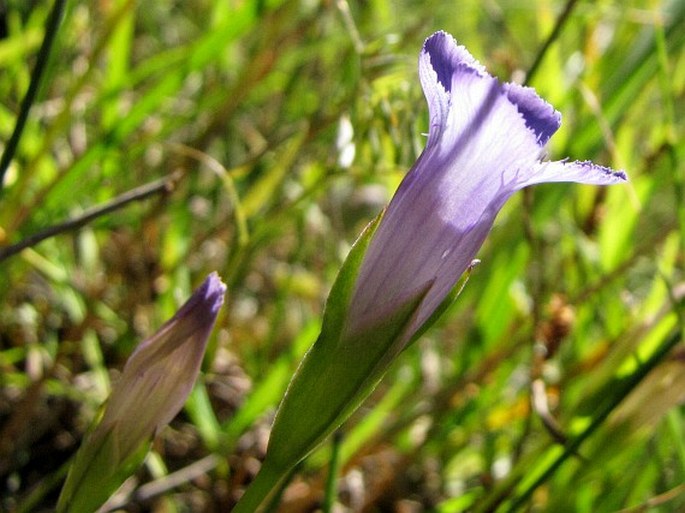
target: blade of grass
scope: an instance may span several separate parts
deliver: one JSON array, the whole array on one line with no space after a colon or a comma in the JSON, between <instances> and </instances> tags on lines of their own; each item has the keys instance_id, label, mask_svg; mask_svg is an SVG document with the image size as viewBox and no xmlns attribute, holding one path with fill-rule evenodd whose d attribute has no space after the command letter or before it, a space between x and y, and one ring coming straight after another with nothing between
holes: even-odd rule
<instances>
[{"instance_id":1,"label":"blade of grass","mask_svg":"<svg viewBox=\"0 0 685 513\"><path fill-rule=\"evenodd\" d=\"M569 19L572 12L577 4L577 0L568 0L562 12L557 19L554 28L539 50L526 75L524 85L529 85L534 78L547 52L551 46L558 38Z\"/></svg>"},{"instance_id":2,"label":"blade of grass","mask_svg":"<svg viewBox=\"0 0 685 513\"><path fill-rule=\"evenodd\" d=\"M37 56L36 63L31 76L29 87L22 101L13 132L0 158L0 198L2 197L4 178L10 163L16 151L31 108L36 99L44 72L48 62L54 41L57 35L65 5L67 0L55 0L51 11L46 22L45 36Z\"/></svg>"},{"instance_id":3,"label":"blade of grass","mask_svg":"<svg viewBox=\"0 0 685 513\"><path fill-rule=\"evenodd\" d=\"M670 335L651 356L620 384L616 394L611 397L600 408L586 428L569 442L561 453L549 463L539 476L523 488L508 506L507 511L512 513L523 507L536 489L543 484L558 470L561 465L578 452L583 442L596 432L606 419L623 400L658 363L662 361L665 357L681 340L681 333L679 329Z\"/></svg>"},{"instance_id":4,"label":"blade of grass","mask_svg":"<svg viewBox=\"0 0 685 513\"><path fill-rule=\"evenodd\" d=\"M331 442L331 454L329 464L328 476L326 482L324 502L322 508L323 513L332 513L337 496L337 477L340 470L340 453L343 436L342 432L339 430L333 434Z\"/></svg>"}]
</instances>

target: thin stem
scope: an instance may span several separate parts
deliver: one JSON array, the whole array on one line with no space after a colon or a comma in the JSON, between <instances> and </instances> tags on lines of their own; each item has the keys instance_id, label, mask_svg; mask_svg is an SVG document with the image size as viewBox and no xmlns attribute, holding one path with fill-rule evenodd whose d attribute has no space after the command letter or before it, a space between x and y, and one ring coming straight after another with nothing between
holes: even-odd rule
<instances>
[{"instance_id":1,"label":"thin stem","mask_svg":"<svg viewBox=\"0 0 685 513\"><path fill-rule=\"evenodd\" d=\"M33 71L28 89L22 101L19 113L16 120L15 127L0 159L0 194L2 193L5 174L15 153L31 108L36 98L40 84L50 53L54 41L56 37L64 8L66 0L55 0L53 6L46 23L46 30L44 39L37 55L36 64Z\"/></svg>"},{"instance_id":2,"label":"thin stem","mask_svg":"<svg viewBox=\"0 0 685 513\"><path fill-rule=\"evenodd\" d=\"M329 467L329 472L326 484L326 490L323 507L322 508L323 513L331 513L337 497L337 480L340 464L340 452L343 436L342 431L338 430L334 434L332 438L332 450Z\"/></svg>"},{"instance_id":3,"label":"thin stem","mask_svg":"<svg viewBox=\"0 0 685 513\"><path fill-rule=\"evenodd\" d=\"M555 42L569 18L578 0L568 0L563 11L558 18L554 27L547 39L538 52L533 63L525 77L524 85L528 85L532 80L534 76L537 72L541 63L550 47Z\"/></svg>"},{"instance_id":4,"label":"thin stem","mask_svg":"<svg viewBox=\"0 0 685 513\"><path fill-rule=\"evenodd\" d=\"M231 174L220 162L204 152L180 143L169 143L168 146L181 155L195 159L205 165L221 179L232 203L238 238L237 236L239 246L243 247L247 245L250 236L248 227L247 216L242 207L239 194L235 183Z\"/></svg>"},{"instance_id":5,"label":"thin stem","mask_svg":"<svg viewBox=\"0 0 685 513\"><path fill-rule=\"evenodd\" d=\"M13 245L0 248L0 262L27 248L34 246L42 241L62 233L79 229L97 218L122 208L130 203L143 200L158 193L171 191L180 177L181 173L177 172L169 176L149 183L126 192L107 203L87 210L80 215L42 230Z\"/></svg>"}]
</instances>

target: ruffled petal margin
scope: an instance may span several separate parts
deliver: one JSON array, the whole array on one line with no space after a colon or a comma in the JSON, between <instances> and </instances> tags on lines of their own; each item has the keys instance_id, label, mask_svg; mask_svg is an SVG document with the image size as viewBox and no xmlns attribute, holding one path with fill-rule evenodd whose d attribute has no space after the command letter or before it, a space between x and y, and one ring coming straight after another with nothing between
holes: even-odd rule
<instances>
[{"instance_id":1,"label":"ruffled petal margin","mask_svg":"<svg viewBox=\"0 0 685 513\"><path fill-rule=\"evenodd\" d=\"M525 187L529 185L553 182L574 182L592 185L609 185L627 181L628 178L625 172L621 170L616 171L608 167L595 164L590 161L550 161L537 163L535 171L523 182L519 183L520 187Z\"/></svg>"}]
</instances>

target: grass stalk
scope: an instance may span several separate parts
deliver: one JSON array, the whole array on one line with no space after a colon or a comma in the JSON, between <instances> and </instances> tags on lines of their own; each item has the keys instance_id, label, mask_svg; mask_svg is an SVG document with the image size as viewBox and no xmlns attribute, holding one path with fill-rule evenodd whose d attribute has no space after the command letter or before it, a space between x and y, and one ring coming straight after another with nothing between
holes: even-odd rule
<instances>
[{"instance_id":1,"label":"grass stalk","mask_svg":"<svg viewBox=\"0 0 685 513\"><path fill-rule=\"evenodd\" d=\"M44 72L47 65L52 47L56 37L66 2L66 0L55 0L51 11L47 19L44 39L37 55L36 64L32 73L28 89L22 101L12 134L0 158L0 198L2 194L5 175L10 163L15 154L31 108L36 99Z\"/></svg>"}]
</instances>

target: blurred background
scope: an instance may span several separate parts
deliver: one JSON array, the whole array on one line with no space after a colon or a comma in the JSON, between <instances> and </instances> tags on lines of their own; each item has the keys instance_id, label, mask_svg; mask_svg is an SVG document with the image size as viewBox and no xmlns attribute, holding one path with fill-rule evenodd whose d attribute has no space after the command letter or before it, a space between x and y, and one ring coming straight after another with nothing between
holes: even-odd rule
<instances>
[{"instance_id":1,"label":"blurred background","mask_svg":"<svg viewBox=\"0 0 685 513\"><path fill-rule=\"evenodd\" d=\"M563 125L548 147L552 158L586 159L628 171L630 184L605 188L560 184L540 186L515 195L500 215L465 291L437 325L402 355L373 395L342 429L339 477L333 511L418 513L423 511L672 512L685 510L685 351L682 345L685 253L685 147L682 143L685 108L685 3L681 0L575 1L539 0L383 1L307 0L68 1L37 96L0 192L0 512L51 511L70 459L133 347L167 320L209 272L217 270L228 286L227 300L212 337L197 386L181 414L157 437L147 461L105 509L133 512L228 512L260 467L274 410L303 352L316 338L326 295L355 237L385 204L426 143L427 111L418 80L417 57L424 39L437 29L447 30L499 79L521 81L540 57L530 84L563 114ZM0 0L0 150L5 151L36 63L53 1ZM282 496L280 512L314 512L323 506L332 444L326 444L302 464Z\"/></svg>"}]
</instances>

